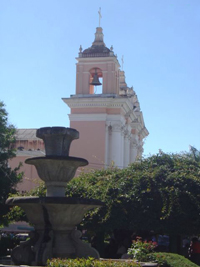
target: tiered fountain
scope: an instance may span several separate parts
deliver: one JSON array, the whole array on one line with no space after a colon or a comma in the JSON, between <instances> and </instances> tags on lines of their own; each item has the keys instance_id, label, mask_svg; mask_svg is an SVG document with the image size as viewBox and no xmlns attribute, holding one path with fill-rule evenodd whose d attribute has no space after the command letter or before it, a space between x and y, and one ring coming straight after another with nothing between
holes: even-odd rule
<instances>
[{"instance_id":1,"label":"tiered fountain","mask_svg":"<svg viewBox=\"0 0 200 267\"><path fill-rule=\"evenodd\" d=\"M99 254L96 250L80 240L81 235L80 231L76 230L76 226L81 222L85 213L90 209L102 206L101 202L96 200L77 198L69 198L65 197L65 192L66 184L73 178L78 167L88 165L87 160L69 156L69 150L72 140L79 138L79 132L74 129L61 127L45 127L37 130L36 136L44 140L46 155L45 157L37 157L28 159L24 162L35 166L39 176L45 183L47 190L46 197L21 197L9 198L6 203L12 205L20 206L25 212L30 223L34 225L35 231L30 234L30 240L20 243L20 245L13 249L11 257L15 264L42 265L46 264L47 259L58 257L63 258L88 257L99 258Z\"/></svg>"}]
</instances>

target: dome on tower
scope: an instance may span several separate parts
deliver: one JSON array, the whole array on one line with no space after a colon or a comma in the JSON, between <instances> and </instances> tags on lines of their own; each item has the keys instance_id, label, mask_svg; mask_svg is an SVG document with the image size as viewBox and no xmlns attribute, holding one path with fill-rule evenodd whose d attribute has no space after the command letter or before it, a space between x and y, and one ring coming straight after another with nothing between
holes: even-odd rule
<instances>
[{"instance_id":1,"label":"dome on tower","mask_svg":"<svg viewBox=\"0 0 200 267\"><path fill-rule=\"evenodd\" d=\"M110 51L111 50L106 47L102 45L101 46L93 45L91 47L84 50L83 52L83 56L88 56L86 55L90 56L90 54L102 54L101 56L109 56ZM101 55L92 55L95 56L99 56Z\"/></svg>"},{"instance_id":2,"label":"dome on tower","mask_svg":"<svg viewBox=\"0 0 200 267\"><path fill-rule=\"evenodd\" d=\"M114 54L111 47L111 49L110 49L106 47L104 42L103 39L103 29L101 27L97 27L96 30L94 43L93 41L92 46L86 49L81 53L81 57L105 57L114 56Z\"/></svg>"}]
</instances>

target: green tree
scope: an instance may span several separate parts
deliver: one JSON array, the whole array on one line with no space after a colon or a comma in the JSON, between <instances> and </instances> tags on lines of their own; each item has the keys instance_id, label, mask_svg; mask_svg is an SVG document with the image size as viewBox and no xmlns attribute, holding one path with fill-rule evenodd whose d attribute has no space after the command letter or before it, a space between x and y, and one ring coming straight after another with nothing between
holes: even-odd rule
<instances>
[{"instance_id":1,"label":"green tree","mask_svg":"<svg viewBox=\"0 0 200 267\"><path fill-rule=\"evenodd\" d=\"M113 168L98 170L88 173L82 173L79 177L75 178L67 185L66 192L66 196L71 197L89 198L98 199L105 203L103 207L89 211L82 222L81 227L95 233L103 239L104 234L109 234L115 229L124 229L139 233L153 231L160 234L168 234L172 240L177 241L179 235L192 235L200 233L200 163L188 154L167 154L160 152L159 154L143 159L139 162L134 163L124 169ZM41 188L33 194L44 194L44 188ZM176 247L170 249L175 252ZM172 245L177 242L171 242Z\"/></svg>"},{"instance_id":2,"label":"green tree","mask_svg":"<svg viewBox=\"0 0 200 267\"><path fill-rule=\"evenodd\" d=\"M87 174L83 174L73 180L68 184L66 192L67 196L74 196L100 199L105 202L105 206L99 210L90 211L84 222L88 226L96 228L96 223L106 231L110 231L114 228L121 228L141 230L153 230L157 232L192 234L199 233L200 213L200 164L186 155L172 155L162 153L152 156L121 170L119 169L98 170Z\"/></svg>"},{"instance_id":3,"label":"green tree","mask_svg":"<svg viewBox=\"0 0 200 267\"><path fill-rule=\"evenodd\" d=\"M158 154L142 160L122 170L118 169L98 170L88 174L83 174L69 183L67 187L67 196L74 196L100 199L105 202L105 206L98 210L93 210L88 213L82 223L83 227L93 230L95 232L99 231L109 233L114 229L129 229L138 233L150 231L157 233L168 234L172 240L177 242L171 242L171 244L177 243L178 235L191 235L200 233L200 164L191 157L187 155L167 154L161 152ZM175 251L177 246L170 250Z\"/></svg>"},{"instance_id":4,"label":"green tree","mask_svg":"<svg viewBox=\"0 0 200 267\"><path fill-rule=\"evenodd\" d=\"M195 148L196 147L190 146L190 152L191 158L192 156L195 160L200 162L200 151Z\"/></svg>"},{"instance_id":5,"label":"green tree","mask_svg":"<svg viewBox=\"0 0 200 267\"><path fill-rule=\"evenodd\" d=\"M14 126L8 123L8 114L5 108L5 107L4 103L0 101L0 224L6 224L7 220L4 215L9 211L9 207L5 204L6 199L8 198L9 194L13 194L16 193L16 186L18 182L22 179L22 173L18 173L20 165L19 167L12 170L9 166L8 161L14 157L15 157L15 150L13 149L15 140L15 134L16 130L15 130Z\"/></svg>"}]
</instances>

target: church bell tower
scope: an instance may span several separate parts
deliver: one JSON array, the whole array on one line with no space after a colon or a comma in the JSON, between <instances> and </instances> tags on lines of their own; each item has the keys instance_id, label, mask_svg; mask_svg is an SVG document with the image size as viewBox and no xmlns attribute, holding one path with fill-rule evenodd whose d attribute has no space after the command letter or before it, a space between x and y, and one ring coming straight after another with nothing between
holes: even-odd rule
<instances>
[{"instance_id":1,"label":"church bell tower","mask_svg":"<svg viewBox=\"0 0 200 267\"><path fill-rule=\"evenodd\" d=\"M104 42L103 30L100 26L96 28L95 38L92 46L84 50L80 47L76 67L76 93L68 98L63 98L63 101L71 108L71 114L69 115L70 123L70 127L79 131L81 137L75 142L73 142L70 152L71 157L74 155L86 158L89 162L89 168L106 168L112 164L121 168L126 167L142 155L143 149L143 140L148 134L143 118L138 99L133 87L128 87L125 80L125 75L124 71L120 69L120 65L116 55L114 54L113 47L107 48Z\"/></svg>"}]
</instances>

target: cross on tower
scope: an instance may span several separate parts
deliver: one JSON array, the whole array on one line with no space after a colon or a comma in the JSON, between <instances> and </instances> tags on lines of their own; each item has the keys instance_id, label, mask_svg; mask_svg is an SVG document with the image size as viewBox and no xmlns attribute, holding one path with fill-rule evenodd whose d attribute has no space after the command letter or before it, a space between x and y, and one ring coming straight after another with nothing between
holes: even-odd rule
<instances>
[{"instance_id":1,"label":"cross on tower","mask_svg":"<svg viewBox=\"0 0 200 267\"><path fill-rule=\"evenodd\" d=\"M100 26L100 21L102 17L101 13L101 9L100 7L98 12L99 16L99 28Z\"/></svg>"},{"instance_id":2,"label":"cross on tower","mask_svg":"<svg viewBox=\"0 0 200 267\"><path fill-rule=\"evenodd\" d=\"M123 55L121 59L122 65L122 69L123 71L124 58L124 57Z\"/></svg>"}]
</instances>

